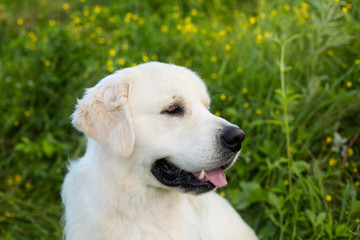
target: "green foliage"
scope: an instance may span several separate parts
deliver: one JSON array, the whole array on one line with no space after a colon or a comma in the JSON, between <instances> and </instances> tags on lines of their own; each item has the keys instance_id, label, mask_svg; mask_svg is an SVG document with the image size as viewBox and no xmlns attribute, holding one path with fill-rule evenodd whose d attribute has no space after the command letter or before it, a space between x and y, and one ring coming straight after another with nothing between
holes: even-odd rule
<instances>
[{"instance_id":1,"label":"green foliage","mask_svg":"<svg viewBox=\"0 0 360 240\"><path fill-rule=\"evenodd\" d=\"M0 4L0 113L0 178L4 184L0 185L0 236L4 239L60 239L62 235L60 190L68 159L75 159L83 154L86 141L70 126L70 118L77 98L82 96L84 88L92 86L103 77L119 69L154 60L184 65L196 71L207 83L212 99L212 112L239 125L247 134L239 161L229 172L229 185L221 191L254 229L261 239L357 239L360 235L359 163L360 151L360 140L355 137L360 125L360 19L359 0L273 1L190 0L184 1L95 1L91 0L59 1L18 1L2 0Z\"/></svg>"}]
</instances>

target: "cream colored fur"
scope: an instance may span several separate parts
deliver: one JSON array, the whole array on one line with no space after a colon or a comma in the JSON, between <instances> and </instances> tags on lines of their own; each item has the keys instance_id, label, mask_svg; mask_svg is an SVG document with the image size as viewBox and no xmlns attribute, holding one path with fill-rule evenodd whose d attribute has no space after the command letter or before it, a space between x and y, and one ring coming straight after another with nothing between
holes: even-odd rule
<instances>
[{"instance_id":1,"label":"cream colored fur","mask_svg":"<svg viewBox=\"0 0 360 240\"><path fill-rule=\"evenodd\" d=\"M207 193L197 196L191 195L163 185L155 179L150 170L153 162L163 157L171 156L174 164L189 172L217 165L220 157L213 139L214 131L224 125L232 125L223 119L212 115L208 110L210 102L204 83L197 75L185 68L167 64L153 62L120 71L103 79L94 87L87 90L84 97L80 100L72 117L74 126L88 137L87 149L83 157L71 163L63 185L62 195L65 208L65 237L69 240L144 240L148 239L161 240L200 240L222 239L253 240L257 239L253 231L241 218L225 199L213 192ZM180 118L171 118L160 114L161 110L173 101L183 101L186 105L186 115Z\"/></svg>"}]
</instances>

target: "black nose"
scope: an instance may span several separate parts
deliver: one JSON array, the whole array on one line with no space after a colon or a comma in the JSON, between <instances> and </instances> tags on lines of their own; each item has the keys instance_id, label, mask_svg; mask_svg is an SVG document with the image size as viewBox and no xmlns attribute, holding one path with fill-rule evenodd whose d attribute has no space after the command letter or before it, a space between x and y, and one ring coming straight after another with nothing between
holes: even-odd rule
<instances>
[{"instance_id":1,"label":"black nose","mask_svg":"<svg viewBox=\"0 0 360 240\"><path fill-rule=\"evenodd\" d=\"M240 150L241 148L241 144L245 137L245 135L244 131L237 127L226 127L223 131L223 133L221 137L222 139L222 141L225 147L229 148L231 151L236 152Z\"/></svg>"}]
</instances>

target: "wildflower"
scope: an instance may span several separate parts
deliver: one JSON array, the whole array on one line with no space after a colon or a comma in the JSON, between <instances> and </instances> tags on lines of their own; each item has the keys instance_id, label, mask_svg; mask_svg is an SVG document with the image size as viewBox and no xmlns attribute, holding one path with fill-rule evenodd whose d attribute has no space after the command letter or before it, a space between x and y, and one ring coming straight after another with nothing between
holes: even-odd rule
<instances>
[{"instance_id":1,"label":"wildflower","mask_svg":"<svg viewBox=\"0 0 360 240\"><path fill-rule=\"evenodd\" d=\"M32 42L36 42L38 38L37 37L34 32L30 32L29 31L28 36L32 41Z\"/></svg>"},{"instance_id":2,"label":"wildflower","mask_svg":"<svg viewBox=\"0 0 360 240\"><path fill-rule=\"evenodd\" d=\"M215 114L216 116L220 116L221 115L220 111L216 111Z\"/></svg>"},{"instance_id":3,"label":"wildflower","mask_svg":"<svg viewBox=\"0 0 360 240\"><path fill-rule=\"evenodd\" d=\"M337 164L337 160L333 158L332 157L329 161L329 165L331 166L335 166Z\"/></svg>"},{"instance_id":4,"label":"wildflower","mask_svg":"<svg viewBox=\"0 0 360 240\"><path fill-rule=\"evenodd\" d=\"M256 111L255 111L257 115L261 115L262 113L261 109L256 109Z\"/></svg>"},{"instance_id":5,"label":"wildflower","mask_svg":"<svg viewBox=\"0 0 360 240\"><path fill-rule=\"evenodd\" d=\"M23 19L19 18L18 20L17 18L17 23L19 26L23 25L23 21L24 23Z\"/></svg>"},{"instance_id":6,"label":"wildflower","mask_svg":"<svg viewBox=\"0 0 360 240\"><path fill-rule=\"evenodd\" d=\"M247 94L248 93L248 89L247 88L243 88L242 91L243 94Z\"/></svg>"},{"instance_id":7,"label":"wildflower","mask_svg":"<svg viewBox=\"0 0 360 240\"><path fill-rule=\"evenodd\" d=\"M100 38L98 41L99 44L105 44L106 42L107 41L103 38Z\"/></svg>"},{"instance_id":8,"label":"wildflower","mask_svg":"<svg viewBox=\"0 0 360 240\"><path fill-rule=\"evenodd\" d=\"M139 18L140 17L136 14L133 14L132 19L135 21L137 21Z\"/></svg>"},{"instance_id":9,"label":"wildflower","mask_svg":"<svg viewBox=\"0 0 360 240\"><path fill-rule=\"evenodd\" d=\"M64 3L62 6L63 10L65 10L65 11L69 9L70 7L70 5L68 3Z\"/></svg>"},{"instance_id":10,"label":"wildflower","mask_svg":"<svg viewBox=\"0 0 360 240\"><path fill-rule=\"evenodd\" d=\"M47 67L51 66L51 61L49 60L45 60L44 65Z\"/></svg>"},{"instance_id":11,"label":"wildflower","mask_svg":"<svg viewBox=\"0 0 360 240\"><path fill-rule=\"evenodd\" d=\"M352 86L352 82L351 81L347 81L346 83L346 87L349 88L353 87Z\"/></svg>"},{"instance_id":12,"label":"wildflower","mask_svg":"<svg viewBox=\"0 0 360 240\"><path fill-rule=\"evenodd\" d=\"M130 12L128 12L124 18L124 22L127 23L129 23L131 21L132 17L132 13Z\"/></svg>"},{"instance_id":13,"label":"wildflower","mask_svg":"<svg viewBox=\"0 0 360 240\"><path fill-rule=\"evenodd\" d=\"M347 13L348 12L348 8L347 7L343 7L342 10L343 13Z\"/></svg>"},{"instance_id":14,"label":"wildflower","mask_svg":"<svg viewBox=\"0 0 360 240\"><path fill-rule=\"evenodd\" d=\"M210 59L210 61L214 63L217 62L217 57L216 56L212 56Z\"/></svg>"},{"instance_id":15,"label":"wildflower","mask_svg":"<svg viewBox=\"0 0 360 240\"><path fill-rule=\"evenodd\" d=\"M116 52L116 50L114 49L110 49L109 52L110 57L111 56L115 56Z\"/></svg>"},{"instance_id":16,"label":"wildflower","mask_svg":"<svg viewBox=\"0 0 360 240\"><path fill-rule=\"evenodd\" d=\"M349 165L349 163L347 161L345 164L345 167L348 167Z\"/></svg>"},{"instance_id":17,"label":"wildflower","mask_svg":"<svg viewBox=\"0 0 360 240\"><path fill-rule=\"evenodd\" d=\"M328 136L326 138L326 143L328 143L328 144L332 142L333 138L332 140L332 137Z\"/></svg>"},{"instance_id":18,"label":"wildflower","mask_svg":"<svg viewBox=\"0 0 360 240\"><path fill-rule=\"evenodd\" d=\"M198 12L196 9L192 9L191 11L191 15L194 16L195 16L199 13Z\"/></svg>"},{"instance_id":19,"label":"wildflower","mask_svg":"<svg viewBox=\"0 0 360 240\"><path fill-rule=\"evenodd\" d=\"M19 121L15 120L17 121L14 121L14 126L17 127L20 125Z\"/></svg>"},{"instance_id":20,"label":"wildflower","mask_svg":"<svg viewBox=\"0 0 360 240\"><path fill-rule=\"evenodd\" d=\"M352 7L352 4L350 3L349 3L345 6L349 9L353 8Z\"/></svg>"},{"instance_id":21,"label":"wildflower","mask_svg":"<svg viewBox=\"0 0 360 240\"><path fill-rule=\"evenodd\" d=\"M101 34L103 30L102 27L97 27L95 30L96 32L100 34L100 32Z\"/></svg>"},{"instance_id":22,"label":"wildflower","mask_svg":"<svg viewBox=\"0 0 360 240\"><path fill-rule=\"evenodd\" d=\"M157 61L158 60L158 56L155 54L154 54L151 56L152 60Z\"/></svg>"},{"instance_id":23,"label":"wildflower","mask_svg":"<svg viewBox=\"0 0 360 240\"><path fill-rule=\"evenodd\" d=\"M225 50L227 51L231 50L231 45L227 44L225 46Z\"/></svg>"},{"instance_id":24,"label":"wildflower","mask_svg":"<svg viewBox=\"0 0 360 240\"><path fill-rule=\"evenodd\" d=\"M30 189L32 186L30 181L27 181L25 185L26 190L27 189Z\"/></svg>"},{"instance_id":25,"label":"wildflower","mask_svg":"<svg viewBox=\"0 0 360 240\"><path fill-rule=\"evenodd\" d=\"M131 63L131 67L134 67L138 65L135 63Z\"/></svg>"},{"instance_id":26,"label":"wildflower","mask_svg":"<svg viewBox=\"0 0 360 240\"><path fill-rule=\"evenodd\" d=\"M352 148L349 148L348 151L348 156L353 156L354 154L354 152Z\"/></svg>"},{"instance_id":27,"label":"wildflower","mask_svg":"<svg viewBox=\"0 0 360 240\"><path fill-rule=\"evenodd\" d=\"M341 0L334 0L334 2L339 2Z\"/></svg>"},{"instance_id":28,"label":"wildflower","mask_svg":"<svg viewBox=\"0 0 360 240\"><path fill-rule=\"evenodd\" d=\"M355 221L358 223L360 222L360 221L357 217Z\"/></svg>"},{"instance_id":29,"label":"wildflower","mask_svg":"<svg viewBox=\"0 0 360 240\"><path fill-rule=\"evenodd\" d=\"M262 42L262 35L260 34L258 34L256 39L256 43L259 44Z\"/></svg>"},{"instance_id":30,"label":"wildflower","mask_svg":"<svg viewBox=\"0 0 360 240\"><path fill-rule=\"evenodd\" d=\"M269 37L270 35L270 33L268 32L264 32L264 37Z\"/></svg>"},{"instance_id":31,"label":"wildflower","mask_svg":"<svg viewBox=\"0 0 360 240\"><path fill-rule=\"evenodd\" d=\"M166 25L162 25L161 27L161 31L164 33L166 33L168 31L168 27Z\"/></svg>"},{"instance_id":32,"label":"wildflower","mask_svg":"<svg viewBox=\"0 0 360 240\"><path fill-rule=\"evenodd\" d=\"M15 184L19 184L21 182L22 178L20 174L16 174L14 177L14 180Z\"/></svg>"},{"instance_id":33,"label":"wildflower","mask_svg":"<svg viewBox=\"0 0 360 240\"><path fill-rule=\"evenodd\" d=\"M90 13L89 10L85 9L83 12L83 16L85 17L89 16Z\"/></svg>"},{"instance_id":34,"label":"wildflower","mask_svg":"<svg viewBox=\"0 0 360 240\"><path fill-rule=\"evenodd\" d=\"M326 197L326 201L330 202L332 200L332 196L331 195L327 195Z\"/></svg>"},{"instance_id":35,"label":"wildflower","mask_svg":"<svg viewBox=\"0 0 360 240\"><path fill-rule=\"evenodd\" d=\"M225 94L221 94L220 97L220 98L222 101L226 100L226 95Z\"/></svg>"},{"instance_id":36,"label":"wildflower","mask_svg":"<svg viewBox=\"0 0 360 240\"><path fill-rule=\"evenodd\" d=\"M25 116L28 117L30 116L30 111L28 110L27 109L24 113Z\"/></svg>"},{"instance_id":37,"label":"wildflower","mask_svg":"<svg viewBox=\"0 0 360 240\"><path fill-rule=\"evenodd\" d=\"M333 51L332 50L328 50L327 53L330 57L331 56L333 55Z\"/></svg>"},{"instance_id":38,"label":"wildflower","mask_svg":"<svg viewBox=\"0 0 360 240\"><path fill-rule=\"evenodd\" d=\"M127 45L126 43L122 45L122 48L125 52L128 48L128 43Z\"/></svg>"},{"instance_id":39,"label":"wildflower","mask_svg":"<svg viewBox=\"0 0 360 240\"><path fill-rule=\"evenodd\" d=\"M243 106L245 109L249 108L249 103L245 102L243 105Z\"/></svg>"},{"instance_id":40,"label":"wildflower","mask_svg":"<svg viewBox=\"0 0 360 240\"><path fill-rule=\"evenodd\" d=\"M278 114L276 115L280 114L280 110L278 109L276 109L275 112L275 114Z\"/></svg>"},{"instance_id":41,"label":"wildflower","mask_svg":"<svg viewBox=\"0 0 360 240\"><path fill-rule=\"evenodd\" d=\"M285 11L290 11L291 9L291 7L290 6L286 4L287 5L283 5L285 6L283 7Z\"/></svg>"},{"instance_id":42,"label":"wildflower","mask_svg":"<svg viewBox=\"0 0 360 240\"><path fill-rule=\"evenodd\" d=\"M211 76L213 79L217 79L218 77L219 76L215 73L212 73Z\"/></svg>"},{"instance_id":43,"label":"wildflower","mask_svg":"<svg viewBox=\"0 0 360 240\"><path fill-rule=\"evenodd\" d=\"M101 11L101 7L97 5L97 6L94 7L93 11L95 14L99 14Z\"/></svg>"},{"instance_id":44,"label":"wildflower","mask_svg":"<svg viewBox=\"0 0 360 240\"><path fill-rule=\"evenodd\" d=\"M177 5L176 4L173 8L174 11L179 11L180 9L181 8Z\"/></svg>"},{"instance_id":45,"label":"wildflower","mask_svg":"<svg viewBox=\"0 0 360 240\"><path fill-rule=\"evenodd\" d=\"M109 59L108 59L106 63L107 66L111 66L113 64L113 60Z\"/></svg>"},{"instance_id":46,"label":"wildflower","mask_svg":"<svg viewBox=\"0 0 360 240\"><path fill-rule=\"evenodd\" d=\"M248 126L248 121L246 120L242 120L242 125L246 126L247 124Z\"/></svg>"},{"instance_id":47,"label":"wildflower","mask_svg":"<svg viewBox=\"0 0 360 240\"><path fill-rule=\"evenodd\" d=\"M49 23L48 23L50 27L51 27L55 26L56 22L55 20L49 20Z\"/></svg>"},{"instance_id":48,"label":"wildflower","mask_svg":"<svg viewBox=\"0 0 360 240\"><path fill-rule=\"evenodd\" d=\"M355 64L358 64L356 65L360 64L360 59L355 59Z\"/></svg>"},{"instance_id":49,"label":"wildflower","mask_svg":"<svg viewBox=\"0 0 360 240\"><path fill-rule=\"evenodd\" d=\"M76 40L80 40L81 36L80 34L76 34L75 37Z\"/></svg>"},{"instance_id":50,"label":"wildflower","mask_svg":"<svg viewBox=\"0 0 360 240\"><path fill-rule=\"evenodd\" d=\"M205 43L206 46L211 46L212 42L210 40L206 40ZM359 61L360 61L360 60L359 59Z\"/></svg>"},{"instance_id":51,"label":"wildflower","mask_svg":"<svg viewBox=\"0 0 360 240\"><path fill-rule=\"evenodd\" d=\"M140 19L139 17L138 24L141 26L145 24L145 19L141 17Z\"/></svg>"},{"instance_id":52,"label":"wildflower","mask_svg":"<svg viewBox=\"0 0 360 240\"><path fill-rule=\"evenodd\" d=\"M254 25L256 22L256 18L254 17L250 17L249 20L250 24Z\"/></svg>"},{"instance_id":53,"label":"wildflower","mask_svg":"<svg viewBox=\"0 0 360 240\"><path fill-rule=\"evenodd\" d=\"M226 193L225 195L225 192L221 191L220 194L222 197L225 197Z\"/></svg>"},{"instance_id":54,"label":"wildflower","mask_svg":"<svg viewBox=\"0 0 360 240\"><path fill-rule=\"evenodd\" d=\"M145 54L143 55L142 56L142 61L144 62L148 62L149 61L149 57Z\"/></svg>"},{"instance_id":55,"label":"wildflower","mask_svg":"<svg viewBox=\"0 0 360 240\"><path fill-rule=\"evenodd\" d=\"M289 181L288 180L284 180L284 183L287 187L289 185Z\"/></svg>"},{"instance_id":56,"label":"wildflower","mask_svg":"<svg viewBox=\"0 0 360 240\"><path fill-rule=\"evenodd\" d=\"M124 66L125 64L125 60L123 59L119 59L118 62L120 66Z\"/></svg>"},{"instance_id":57,"label":"wildflower","mask_svg":"<svg viewBox=\"0 0 360 240\"><path fill-rule=\"evenodd\" d=\"M360 182L359 181L355 181L354 185L355 183L355 186L359 186L360 184Z\"/></svg>"},{"instance_id":58,"label":"wildflower","mask_svg":"<svg viewBox=\"0 0 360 240\"><path fill-rule=\"evenodd\" d=\"M5 211L4 216L6 217L10 217L11 215L12 214L8 211Z\"/></svg>"},{"instance_id":59,"label":"wildflower","mask_svg":"<svg viewBox=\"0 0 360 240\"><path fill-rule=\"evenodd\" d=\"M14 182L12 178L8 178L7 181L7 185L11 187L13 184L14 186Z\"/></svg>"},{"instance_id":60,"label":"wildflower","mask_svg":"<svg viewBox=\"0 0 360 240\"><path fill-rule=\"evenodd\" d=\"M238 73L240 73L244 70L243 69L242 67L238 67L237 70Z\"/></svg>"},{"instance_id":61,"label":"wildflower","mask_svg":"<svg viewBox=\"0 0 360 240\"><path fill-rule=\"evenodd\" d=\"M110 72L113 72L114 70L115 69L111 66L108 66L107 70Z\"/></svg>"}]
</instances>

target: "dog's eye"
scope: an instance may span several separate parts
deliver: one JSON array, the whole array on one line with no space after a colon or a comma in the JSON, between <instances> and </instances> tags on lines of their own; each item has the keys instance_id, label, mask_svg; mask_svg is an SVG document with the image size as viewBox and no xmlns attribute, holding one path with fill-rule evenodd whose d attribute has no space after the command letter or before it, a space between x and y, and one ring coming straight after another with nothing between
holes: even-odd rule
<instances>
[{"instance_id":1,"label":"dog's eye","mask_svg":"<svg viewBox=\"0 0 360 240\"><path fill-rule=\"evenodd\" d=\"M171 105L167 107L163 110L162 110L161 114L165 114L170 115L180 116L184 114L184 108L181 106L177 104L173 104L175 105Z\"/></svg>"}]
</instances>

